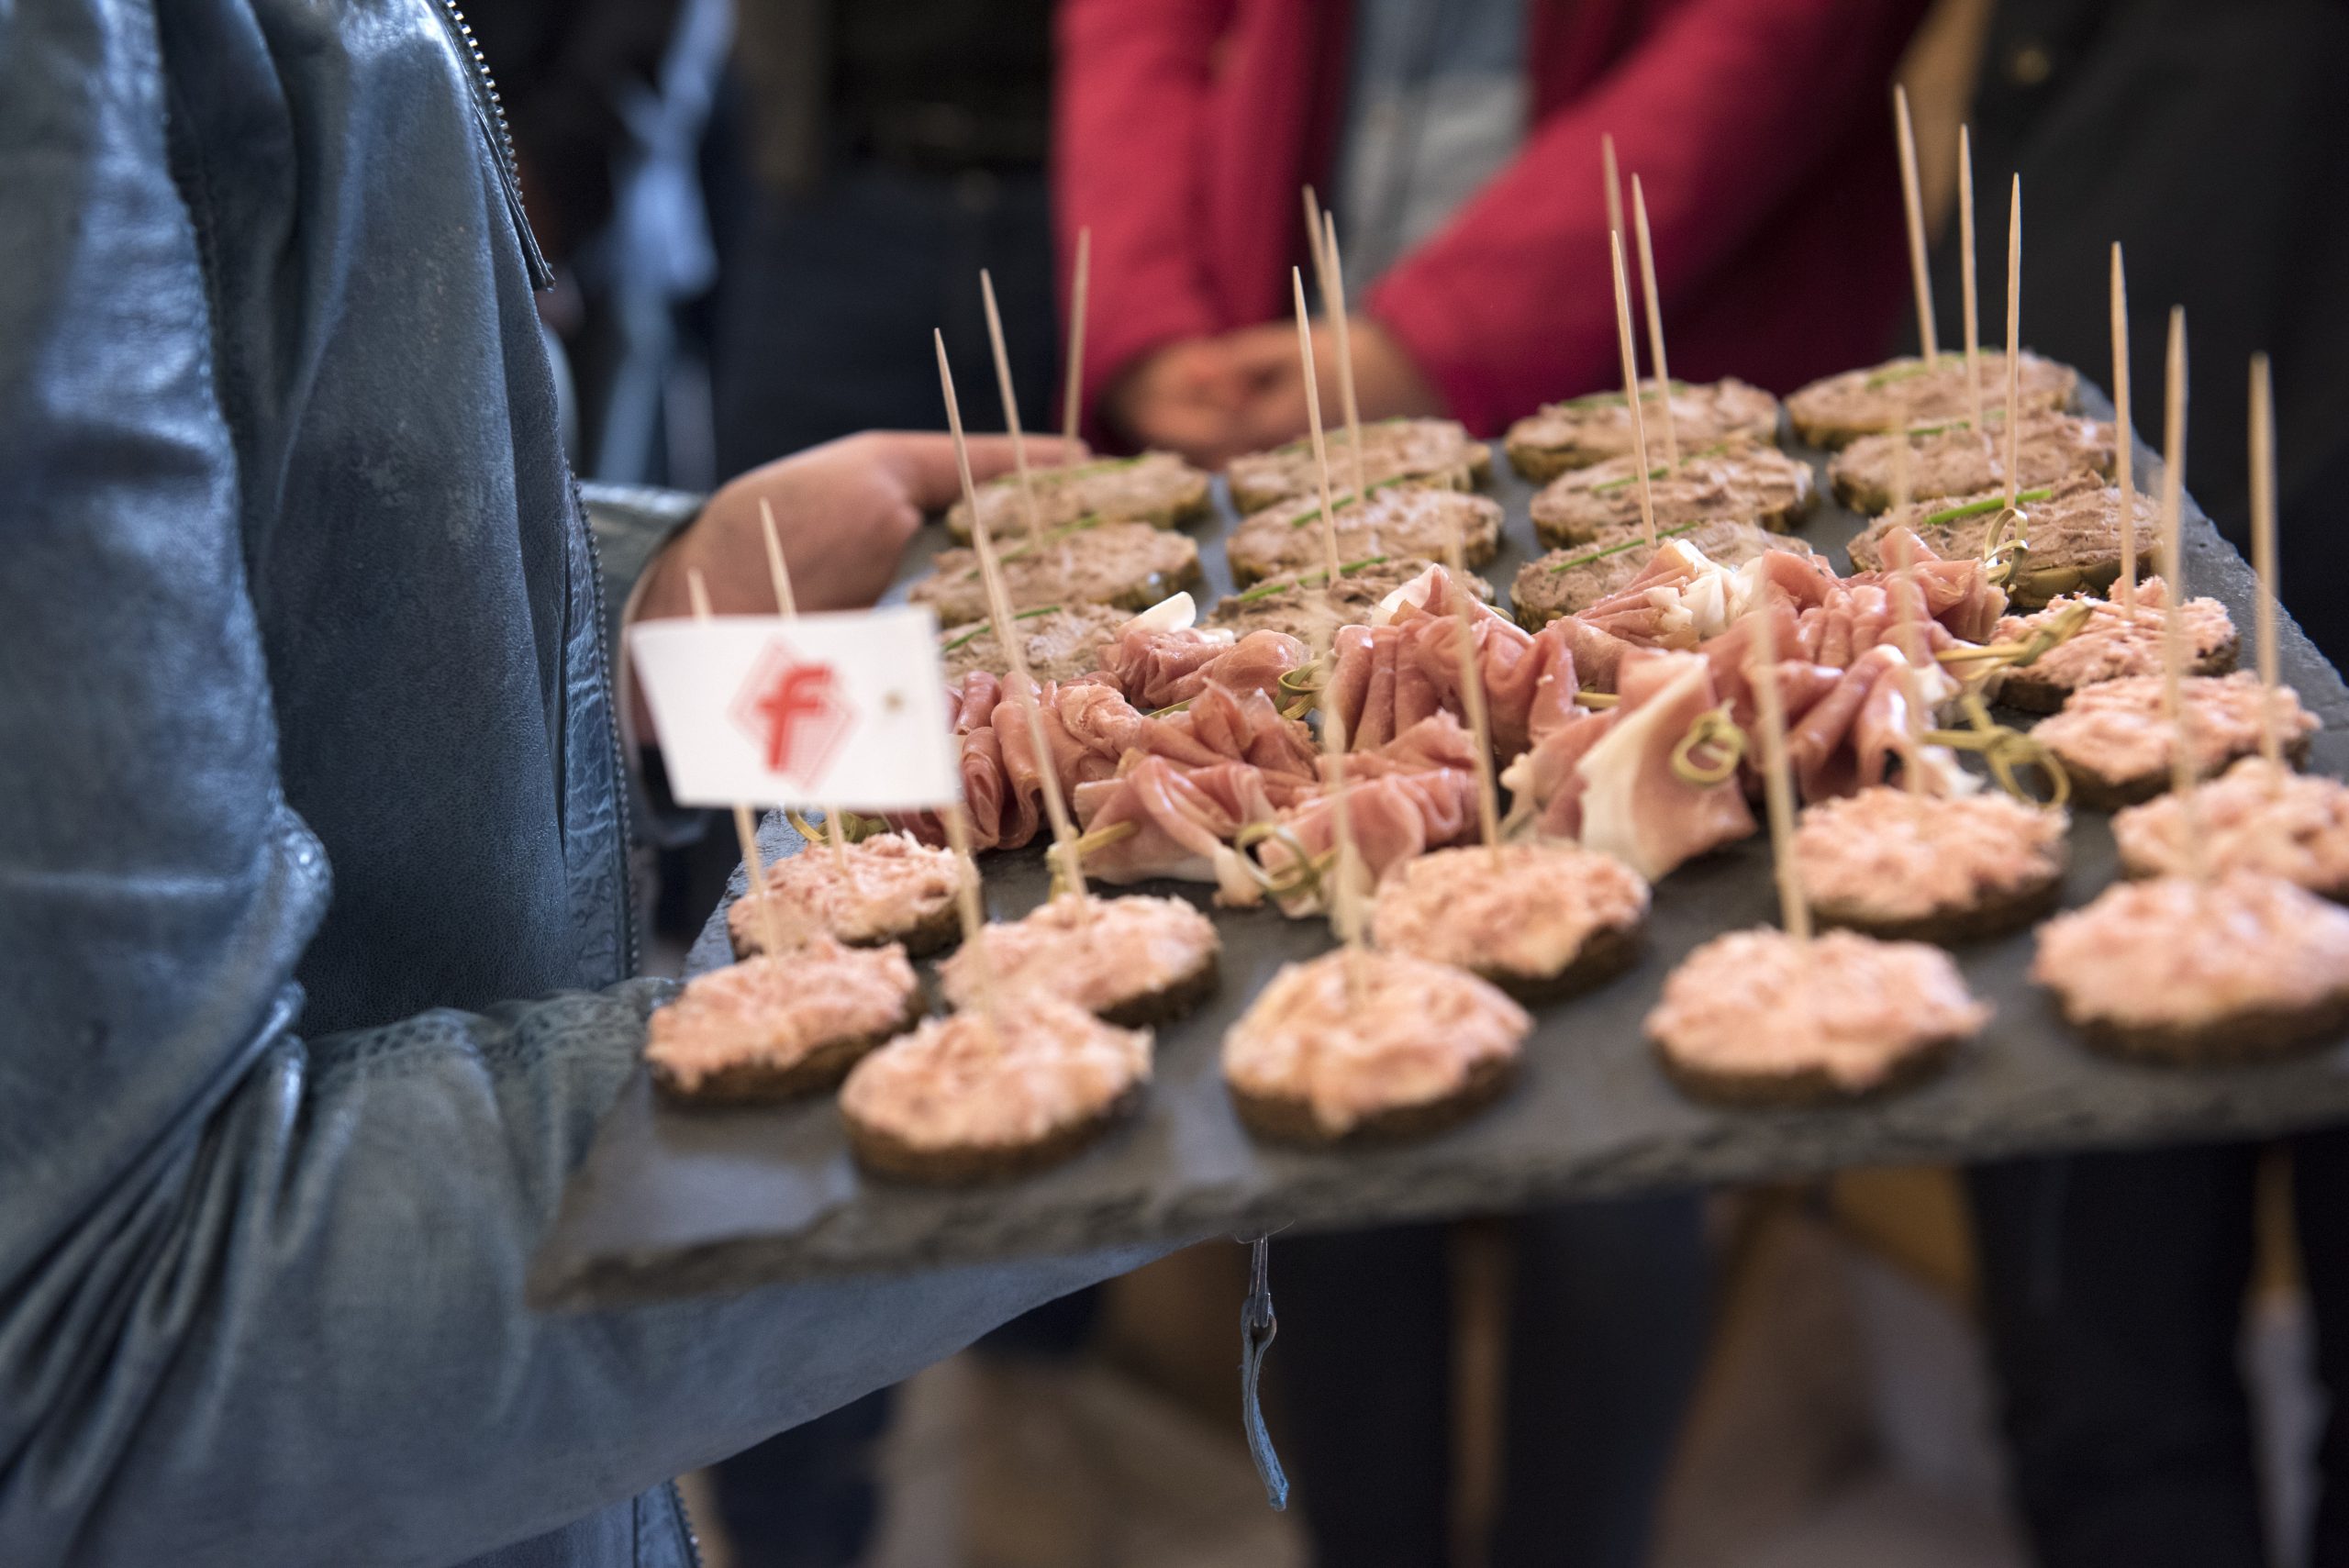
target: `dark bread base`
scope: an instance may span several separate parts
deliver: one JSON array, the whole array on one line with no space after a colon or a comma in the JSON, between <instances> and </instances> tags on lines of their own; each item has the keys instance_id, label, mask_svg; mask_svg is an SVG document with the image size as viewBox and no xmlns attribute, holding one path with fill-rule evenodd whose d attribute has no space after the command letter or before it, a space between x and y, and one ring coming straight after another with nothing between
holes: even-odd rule
<instances>
[{"instance_id":1,"label":"dark bread base","mask_svg":"<svg viewBox=\"0 0 2349 1568\"><path fill-rule=\"evenodd\" d=\"M1331 1134L1315 1119L1308 1102L1300 1097L1252 1095L1227 1084L1228 1092L1239 1119L1253 1135L1270 1141L1325 1149L1409 1140L1431 1136L1463 1123L1501 1096L1514 1083L1520 1067L1517 1056L1478 1062L1472 1069L1468 1081L1458 1090L1437 1100L1394 1107L1373 1114L1342 1133Z\"/></svg>"},{"instance_id":2,"label":"dark bread base","mask_svg":"<svg viewBox=\"0 0 2349 1568\"><path fill-rule=\"evenodd\" d=\"M1937 910L1921 917L1877 918L1863 908L1814 901L1811 911L1821 924L1855 930L1887 940L1909 940L1945 946L2002 934L2034 921L2058 903L2065 873L2061 864L2044 876L2010 892L1987 898L1965 907Z\"/></svg>"},{"instance_id":3,"label":"dark bread base","mask_svg":"<svg viewBox=\"0 0 2349 1568\"><path fill-rule=\"evenodd\" d=\"M1642 951L1645 918L1628 927L1606 928L1593 934L1564 969L1546 976L1471 965L1469 971L1497 986L1518 1001L1531 1006L1564 1000L1594 988L1620 975L1634 964Z\"/></svg>"},{"instance_id":4,"label":"dark bread base","mask_svg":"<svg viewBox=\"0 0 2349 1568\"><path fill-rule=\"evenodd\" d=\"M1138 1082L1097 1115L1052 1130L1041 1140L1020 1145L955 1145L935 1148L915 1146L842 1114L852 1150L857 1163L869 1173L906 1182L940 1185L971 1185L1008 1179L1063 1162L1080 1152L1134 1113L1142 1099L1145 1085Z\"/></svg>"},{"instance_id":5,"label":"dark bread base","mask_svg":"<svg viewBox=\"0 0 2349 1568\"><path fill-rule=\"evenodd\" d=\"M2155 773L2115 780L2066 762L2065 766L2071 785L2072 802L2087 808L2109 812L2154 799L2171 787L2170 771L2165 767ZM2310 754L2310 737L2302 736L2287 742L2283 749L2286 762L2296 770L2304 768ZM2223 758L2207 777L2214 776L2247 752Z\"/></svg>"},{"instance_id":6,"label":"dark bread base","mask_svg":"<svg viewBox=\"0 0 2349 1568\"><path fill-rule=\"evenodd\" d=\"M2073 1024L2087 1042L2100 1051L2134 1061L2182 1067L2238 1065L2277 1060L2336 1039L2349 1025L2349 988L2302 1010L2262 1009L2191 1026L2128 1027L2099 1019Z\"/></svg>"},{"instance_id":7,"label":"dark bread base","mask_svg":"<svg viewBox=\"0 0 2349 1568\"><path fill-rule=\"evenodd\" d=\"M2048 715L2059 711L2077 687L2035 679L2028 668L2009 671L2001 681L1997 700L1999 705L2018 711ZM2236 668L2240 652L2239 634L2189 666L2188 674L2205 676L2224 675Z\"/></svg>"},{"instance_id":8,"label":"dark bread base","mask_svg":"<svg viewBox=\"0 0 2349 1568\"><path fill-rule=\"evenodd\" d=\"M1522 478L1534 484L1544 484L1563 474L1604 460L1595 457L1579 462L1575 459L1581 454L1556 448L1548 448L1511 441L1504 444L1509 465Z\"/></svg>"},{"instance_id":9,"label":"dark bread base","mask_svg":"<svg viewBox=\"0 0 2349 1568\"><path fill-rule=\"evenodd\" d=\"M924 990L918 981L902 1016L883 1030L825 1044L792 1063L748 1062L710 1074L688 1089L672 1078L659 1062L651 1065L651 1079L662 1098L674 1105L699 1106L743 1106L770 1104L831 1089L841 1082L859 1060L891 1039L914 1028L927 1008Z\"/></svg>"},{"instance_id":10,"label":"dark bread base","mask_svg":"<svg viewBox=\"0 0 2349 1568\"><path fill-rule=\"evenodd\" d=\"M909 959L918 959L941 951L960 940L960 921L958 908L951 899L938 908L924 913L914 927L905 931L887 932L845 944L863 948L885 946L894 941L903 945ZM747 959L764 950L755 947L745 947L729 922L728 927L729 945L737 961Z\"/></svg>"},{"instance_id":11,"label":"dark bread base","mask_svg":"<svg viewBox=\"0 0 2349 1568\"><path fill-rule=\"evenodd\" d=\"M1202 564L1196 555L1178 571L1169 573L1153 573L1142 582L1130 585L1102 601L1115 607L1139 612L1148 608L1176 593L1200 587L1204 579Z\"/></svg>"},{"instance_id":12,"label":"dark bread base","mask_svg":"<svg viewBox=\"0 0 2349 1568\"><path fill-rule=\"evenodd\" d=\"M1136 1029L1171 1022L1190 1013L1217 988L1220 975L1218 953L1211 950L1199 968L1177 977L1166 986L1096 1011L1104 1021L1122 1028Z\"/></svg>"},{"instance_id":13,"label":"dark bread base","mask_svg":"<svg viewBox=\"0 0 2349 1568\"><path fill-rule=\"evenodd\" d=\"M1865 1101L1896 1093L1941 1072L1964 1041L1955 1036L1923 1041L1897 1062L1884 1078L1860 1090L1848 1087L1816 1067L1774 1073L1724 1072L1693 1066L1676 1059L1665 1046L1655 1045L1657 1057L1667 1076L1690 1098L1720 1105L1753 1108L1809 1108Z\"/></svg>"}]
</instances>

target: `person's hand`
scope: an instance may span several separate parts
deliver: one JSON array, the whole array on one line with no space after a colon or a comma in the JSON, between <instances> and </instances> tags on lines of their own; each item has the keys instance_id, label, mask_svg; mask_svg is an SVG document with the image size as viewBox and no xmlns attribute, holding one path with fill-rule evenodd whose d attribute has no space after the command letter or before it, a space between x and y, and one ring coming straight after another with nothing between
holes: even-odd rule
<instances>
[{"instance_id":1,"label":"person's hand","mask_svg":"<svg viewBox=\"0 0 2349 1568\"><path fill-rule=\"evenodd\" d=\"M1304 434L1308 425L1302 370L1294 322L1282 320L1243 328L1220 338L1232 375L1248 391L1232 422L1240 451L1261 450ZM1375 319L1358 315L1348 317L1349 336L1360 415L1364 420L1443 414L1443 403L1399 342ZM1316 321L1314 347L1324 429L1335 431L1344 424L1334 333Z\"/></svg>"},{"instance_id":2,"label":"person's hand","mask_svg":"<svg viewBox=\"0 0 2349 1568\"><path fill-rule=\"evenodd\" d=\"M865 432L807 450L742 474L713 494L699 517L664 549L649 568L633 619L645 620L691 615L689 572L699 568L718 614L772 614L776 610L760 519L761 499L772 507L800 611L855 609L872 605L893 579L906 545L927 514L961 497L959 476L950 436L931 433ZM971 437L968 445L974 479L982 483L1013 468L1013 451L1008 436ZM1064 445L1054 438L1030 438L1027 444L1030 466L1050 466L1064 461Z\"/></svg>"},{"instance_id":3,"label":"person's hand","mask_svg":"<svg viewBox=\"0 0 2349 1568\"><path fill-rule=\"evenodd\" d=\"M1152 351L1124 372L1105 393L1102 410L1111 426L1139 447L1172 450L1202 466L1216 467L1245 446L1236 444L1238 414L1248 389L1233 377L1222 339L1199 339L1173 343Z\"/></svg>"}]
</instances>

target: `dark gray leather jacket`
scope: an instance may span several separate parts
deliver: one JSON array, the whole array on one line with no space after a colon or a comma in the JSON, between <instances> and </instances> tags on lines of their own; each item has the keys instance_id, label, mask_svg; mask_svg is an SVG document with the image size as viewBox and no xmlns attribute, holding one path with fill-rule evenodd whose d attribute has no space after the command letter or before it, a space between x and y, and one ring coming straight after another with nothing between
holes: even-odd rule
<instances>
[{"instance_id":1,"label":"dark gray leather jacket","mask_svg":"<svg viewBox=\"0 0 2349 1568\"><path fill-rule=\"evenodd\" d=\"M592 1128L632 1065L657 983L631 981L621 792L595 550L560 456L531 295L532 256L483 82L438 0L22 0L0 6L0 1563L434 1565L503 1548L508 1562L678 1564L691 1553L671 1494L647 1487L906 1373L1036 1302L1115 1270L1119 1257L787 1290L623 1314L534 1318L520 1303L525 1262Z\"/></svg>"}]
</instances>

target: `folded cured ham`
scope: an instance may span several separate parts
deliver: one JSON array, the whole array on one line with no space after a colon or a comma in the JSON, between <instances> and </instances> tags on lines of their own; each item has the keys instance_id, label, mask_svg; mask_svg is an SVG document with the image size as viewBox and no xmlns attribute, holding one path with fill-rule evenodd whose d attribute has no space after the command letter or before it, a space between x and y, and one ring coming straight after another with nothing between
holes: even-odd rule
<instances>
[{"instance_id":1,"label":"folded cured ham","mask_svg":"<svg viewBox=\"0 0 2349 1568\"><path fill-rule=\"evenodd\" d=\"M1264 771L1243 762L1180 768L1163 757L1130 752L1118 778L1080 785L1074 805L1087 838L1106 840L1085 851L1084 867L1087 876L1115 884L1163 877L1214 884L1219 902L1243 906L1260 901L1262 889L1245 856L1233 847L1233 840L1249 825L1275 820L1279 811ZM1306 792L1294 784L1279 793L1293 802Z\"/></svg>"},{"instance_id":2,"label":"folded cured ham","mask_svg":"<svg viewBox=\"0 0 2349 1568\"><path fill-rule=\"evenodd\" d=\"M1432 568L1391 595L1373 625L1341 628L1335 641L1332 666L1322 695L1322 711L1342 720L1351 749L1372 751L1439 711L1465 718L1465 698L1461 687L1460 609L1465 604L1496 753L1506 760L1528 745L1537 707L1554 711L1571 704L1576 684L1568 628L1531 635L1466 591L1442 568Z\"/></svg>"},{"instance_id":3,"label":"folded cured ham","mask_svg":"<svg viewBox=\"0 0 2349 1568\"><path fill-rule=\"evenodd\" d=\"M1446 713L1421 720L1375 752L1351 755L1344 762L1344 795L1348 828L1361 875L1372 888L1391 870L1437 848L1461 842L1476 824L1473 738ZM1295 884L1305 862L1319 869L1333 862L1337 840L1334 793L1326 786L1278 817L1277 832L1263 839L1254 851L1267 880L1277 885ZM1333 887L1318 874L1276 895L1284 913L1301 916L1328 910Z\"/></svg>"}]
</instances>

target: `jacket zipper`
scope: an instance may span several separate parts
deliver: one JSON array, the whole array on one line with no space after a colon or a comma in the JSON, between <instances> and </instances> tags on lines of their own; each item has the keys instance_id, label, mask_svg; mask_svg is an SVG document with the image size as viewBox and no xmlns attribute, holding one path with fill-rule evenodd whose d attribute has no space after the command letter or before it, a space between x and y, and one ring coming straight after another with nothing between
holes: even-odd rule
<instances>
[{"instance_id":1,"label":"jacket zipper","mask_svg":"<svg viewBox=\"0 0 2349 1568\"><path fill-rule=\"evenodd\" d=\"M510 217L516 229L533 289L542 291L553 286L553 272L535 240L522 201L518 156L507 115L492 73L472 29L456 0L438 0L439 8L473 67L476 89L475 108L486 139L491 142Z\"/></svg>"}]
</instances>

